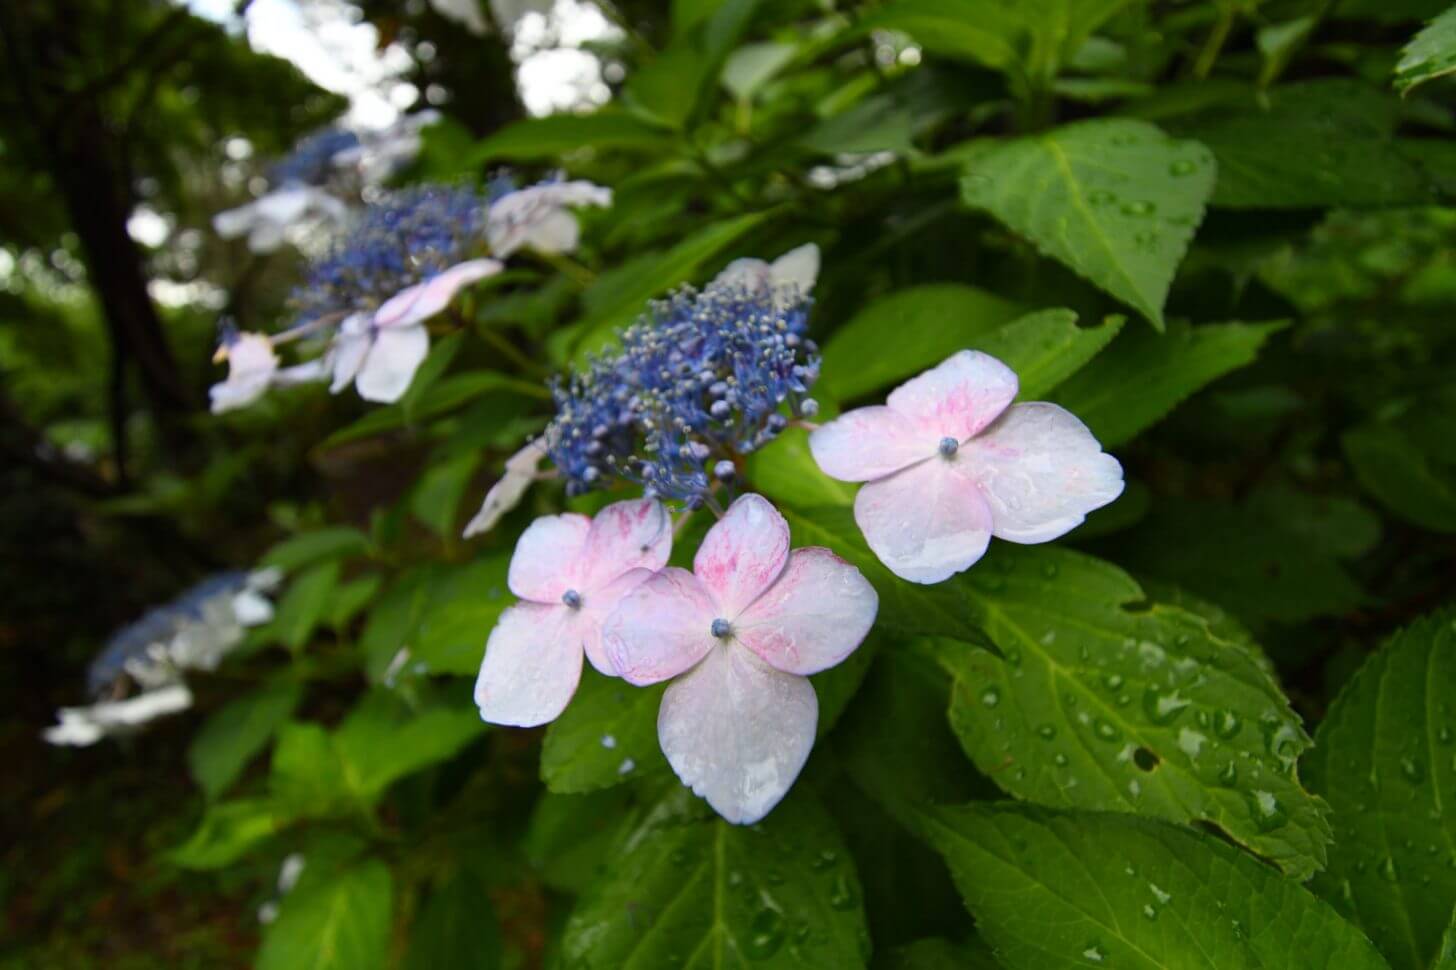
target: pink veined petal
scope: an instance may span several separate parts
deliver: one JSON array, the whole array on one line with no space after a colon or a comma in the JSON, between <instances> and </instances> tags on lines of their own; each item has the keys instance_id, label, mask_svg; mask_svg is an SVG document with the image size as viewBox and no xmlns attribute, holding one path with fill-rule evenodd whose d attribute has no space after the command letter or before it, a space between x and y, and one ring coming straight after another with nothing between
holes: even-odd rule
<instances>
[{"instance_id":1,"label":"pink veined petal","mask_svg":"<svg viewBox=\"0 0 1456 970\"><path fill-rule=\"evenodd\" d=\"M792 550L786 567L774 585L745 610L732 625L735 638L769 664L785 673L809 675L839 664L857 648L873 625L879 603L876 591L857 569L825 548L812 547Z\"/></svg>"},{"instance_id":2,"label":"pink veined petal","mask_svg":"<svg viewBox=\"0 0 1456 970\"><path fill-rule=\"evenodd\" d=\"M542 253L568 253L576 250L580 237L580 226L578 220L571 212L564 210L555 210L546 213L538 220L527 227L526 245L530 248Z\"/></svg>"},{"instance_id":3,"label":"pink veined petal","mask_svg":"<svg viewBox=\"0 0 1456 970\"><path fill-rule=\"evenodd\" d=\"M606 585L583 594L578 621L587 658L598 671L609 676L618 676L617 668L607 653L603 639L603 627L623 598L654 576L654 569L636 568L625 573Z\"/></svg>"},{"instance_id":4,"label":"pink veined petal","mask_svg":"<svg viewBox=\"0 0 1456 970\"><path fill-rule=\"evenodd\" d=\"M661 503L653 499L641 499L614 503L603 508L594 518L581 554L579 572L583 593L611 582L628 570L641 567L655 572L667 564L672 545L672 523Z\"/></svg>"},{"instance_id":5,"label":"pink veined petal","mask_svg":"<svg viewBox=\"0 0 1456 970\"><path fill-rule=\"evenodd\" d=\"M952 437L960 441L970 438L992 422L1014 399L1018 390L1017 375L998 359L979 351L963 350L897 388L887 398L888 406L912 419L935 438Z\"/></svg>"},{"instance_id":6,"label":"pink veined petal","mask_svg":"<svg viewBox=\"0 0 1456 970\"><path fill-rule=\"evenodd\" d=\"M693 574L679 568L669 567L655 574L622 598L604 625L602 635L607 660L623 679L638 686L656 683L681 673L696 664L717 642L710 631L716 610L711 595Z\"/></svg>"},{"instance_id":7,"label":"pink veined petal","mask_svg":"<svg viewBox=\"0 0 1456 970\"><path fill-rule=\"evenodd\" d=\"M476 259L457 264L425 281L406 288L383 303L374 314L374 323L381 328L405 327L420 323L445 309L461 289L481 279L498 273L504 266L494 259Z\"/></svg>"},{"instance_id":8,"label":"pink veined petal","mask_svg":"<svg viewBox=\"0 0 1456 970\"><path fill-rule=\"evenodd\" d=\"M334 377L330 389L331 393L338 393L351 384L357 376L372 343L372 336L367 315L355 313L344 319L334 340L331 355Z\"/></svg>"},{"instance_id":9,"label":"pink veined petal","mask_svg":"<svg viewBox=\"0 0 1456 970\"><path fill-rule=\"evenodd\" d=\"M745 649L731 643L717 646L699 665L668 687L659 710L658 731L661 748L678 777L731 824L751 824L763 818L786 794L798 776L813 746L819 705L813 687L806 678L776 670Z\"/></svg>"},{"instance_id":10,"label":"pink veined petal","mask_svg":"<svg viewBox=\"0 0 1456 970\"><path fill-rule=\"evenodd\" d=\"M583 655L581 635L573 612L564 605L549 606L522 602L505 610L489 637L474 693L483 721L527 728L554 720L568 704L579 683Z\"/></svg>"},{"instance_id":11,"label":"pink veined petal","mask_svg":"<svg viewBox=\"0 0 1456 970\"><path fill-rule=\"evenodd\" d=\"M790 539L788 523L767 499L751 493L742 496L733 503L721 520L708 531L695 556L694 572L715 599L720 617L731 620L764 591L780 574L787 559Z\"/></svg>"},{"instance_id":12,"label":"pink veined petal","mask_svg":"<svg viewBox=\"0 0 1456 970\"><path fill-rule=\"evenodd\" d=\"M1037 543L1053 540L1080 524L1088 512L1114 501L1124 489L1123 472L1118 460L1103 452L1095 437L1077 417L1054 403L1036 402L1011 405L986 431L963 447L960 455L969 473L979 484L992 514L994 535L1018 543Z\"/></svg>"},{"instance_id":13,"label":"pink veined petal","mask_svg":"<svg viewBox=\"0 0 1456 970\"><path fill-rule=\"evenodd\" d=\"M821 470L831 477L844 481L867 481L886 476L935 455L939 440L898 412L886 406L870 406L849 411L813 431L809 438L810 451Z\"/></svg>"},{"instance_id":14,"label":"pink veined petal","mask_svg":"<svg viewBox=\"0 0 1456 970\"><path fill-rule=\"evenodd\" d=\"M550 604L560 603L562 595L579 581L576 567L590 530L591 520L583 515L569 513L560 515L539 517L530 524L518 539L508 570L508 588L521 599Z\"/></svg>"},{"instance_id":15,"label":"pink veined petal","mask_svg":"<svg viewBox=\"0 0 1456 970\"><path fill-rule=\"evenodd\" d=\"M938 457L862 487L855 500L855 519L871 548L886 567L905 580L925 584L937 583L970 566L983 556L991 536L991 513L977 485L948 460Z\"/></svg>"}]
</instances>

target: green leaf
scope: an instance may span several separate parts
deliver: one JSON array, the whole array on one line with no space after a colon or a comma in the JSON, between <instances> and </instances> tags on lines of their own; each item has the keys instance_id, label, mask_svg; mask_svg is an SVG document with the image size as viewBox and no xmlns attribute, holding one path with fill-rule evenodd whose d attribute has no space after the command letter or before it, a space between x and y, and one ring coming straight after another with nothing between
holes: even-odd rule
<instances>
[{"instance_id":1,"label":"green leaf","mask_svg":"<svg viewBox=\"0 0 1456 970\"><path fill-rule=\"evenodd\" d=\"M1050 309L1031 314L996 329L969 344L970 348L983 351L1003 361L1018 374L1020 400L1039 400L1082 367L1112 341L1125 323L1122 317L1108 317L1097 327L1078 327L1076 313L1065 309Z\"/></svg>"},{"instance_id":2,"label":"green leaf","mask_svg":"<svg viewBox=\"0 0 1456 970\"><path fill-rule=\"evenodd\" d=\"M582 899L564 929L561 948L564 965L630 970L783 967L847 970L865 966L870 952L857 875L832 821L806 790L793 791L762 823L741 828L722 821L685 788L675 786L664 798L639 813L624 833L602 879Z\"/></svg>"},{"instance_id":3,"label":"green leaf","mask_svg":"<svg viewBox=\"0 0 1456 970\"><path fill-rule=\"evenodd\" d=\"M658 709L666 684L638 689L619 679L604 677L586 663L577 692L568 708L547 729L542 749L540 775L550 791L560 793L582 793L612 786L645 773L658 774L669 770L658 743L656 728Z\"/></svg>"},{"instance_id":4,"label":"green leaf","mask_svg":"<svg viewBox=\"0 0 1456 970\"><path fill-rule=\"evenodd\" d=\"M850 505L854 499L856 485L830 478L818 467L808 447L808 432L799 428L791 428L780 434L773 444L750 455L746 467L748 480L754 490L779 503L809 507L829 505Z\"/></svg>"},{"instance_id":5,"label":"green leaf","mask_svg":"<svg viewBox=\"0 0 1456 970\"><path fill-rule=\"evenodd\" d=\"M407 420L413 420L417 405L444 374L459 353L464 341L464 332L456 331L434 342L412 378L409 386L397 403Z\"/></svg>"},{"instance_id":6,"label":"green leaf","mask_svg":"<svg viewBox=\"0 0 1456 970\"><path fill-rule=\"evenodd\" d=\"M627 270L601 278L582 295L589 315L581 326L582 337L575 348L578 361L584 360L587 353L600 350L614 338L615 332L646 310L647 301L686 281L706 262L749 231L759 226L768 217L760 213L751 213L711 224L665 252L632 262Z\"/></svg>"},{"instance_id":7,"label":"green leaf","mask_svg":"<svg viewBox=\"0 0 1456 970\"><path fill-rule=\"evenodd\" d=\"M274 803L288 815L304 817L326 817L348 813L358 806L358 795L348 779L342 759L332 736L319 724L294 722L279 728L272 756L269 784Z\"/></svg>"},{"instance_id":8,"label":"green leaf","mask_svg":"<svg viewBox=\"0 0 1456 970\"><path fill-rule=\"evenodd\" d=\"M453 539L458 532L458 513L462 498L484 456L476 450L467 450L431 464L419 478L409 497L409 506L414 517L440 537Z\"/></svg>"},{"instance_id":9,"label":"green leaf","mask_svg":"<svg viewBox=\"0 0 1456 970\"><path fill-rule=\"evenodd\" d=\"M278 918L266 928L256 963L257 970L379 970L387 966L392 923L392 877L389 868L378 860L368 860L319 883L301 887L283 898Z\"/></svg>"},{"instance_id":10,"label":"green leaf","mask_svg":"<svg viewBox=\"0 0 1456 970\"><path fill-rule=\"evenodd\" d=\"M470 698L453 691L449 703L436 701L414 711L392 693L376 688L366 694L337 730L334 741L351 789L367 802L375 799L396 780L453 756L486 730Z\"/></svg>"},{"instance_id":11,"label":"green leaf","mask_svg":"<svg viewBox=\"0 0 1456 970\"><path fill-rule=\"evenodd\" d=\"M188 750L188 763L193 776L209 800L217 798L236 780L251 759L260 752L280 725L288 720L302 697L302 685L298 681L280 679L236 699L211 715L194 738Z\"/></svg>"},{"instance_id":12,"label":"green leaf","mask_svg":"<svg viewBox=\"0 0 1456 970\"><path fill-rule=\"evenodd\" d=\"M956 680L949 709L952 727L978 768L1010 794L1049 805L1123 811L1187 823L1208 822L1297 878L1305 878L1323 865L1330 834L1322 803L1300 787L1294 766L1309 740L1285 698L1246 640L1223 638L1205 618L1177 607L1151 602L1131 578L1110 564L1063 549L997 545L962 585L998 655L964 644L938 640L930 649Z\"/></svg>"},{"instance_id":13,"label":"green leaf","mask_svg":"<svg viewBox=\"0 0 1456 970\"><path fill-rule=\"evenodd\" d=\"M328 624L337 631L342 631L358 614L367 605L374 600L382 584L382 577L376 573L370 573L342 584L337 588L329 613Z\"/></svg>"},{"instance_id":14,"label":"green leaf","mask_svg":"<svg viewBox=\"0 0 1456 970\"><path fill-rule=\"evenodd\" d=\"M836 331L824 346L820 382L815 388L842 402L901 381L939 362L988 332L1021 316L1025 308L986 291L957 284L929 284L897 290L871 303Z\"/></svg>"},{"instance_id":15,"label":"green leaf","mask_svg":"<svg viewBox=\"0 0 1456 970\"><path fill-rule=\"evenodd\" d=\"M1377 421L1358 426L1342 435L1341 444L1361 486L1390 511L1402 519L1427 529L1444 533L1456 533L1456 469L1444 467L1427 448L1398 421Z\"/></svg>"},{"instance_id":16,"label":"green leaf","mask_svg":"<svg viewBox=\"0 0 1456 970\"><path fill-rule=\"evenodd\" d=\"M291 650L297 651L307 644L328 610L338 583L340 568L339 562L335 559L326 561L303 572L290 582L287 589L279 601L273 626L279 640Z\"/></svg>"},{"instance_id":17,"label":"green leaf","mask_svg":"<svg viewBox=\"0 0 1456 970\"><path fill-rule=\"evenodd\" d=\"M550 395L543 385L491 371L472 371L445 377L429 385L420 395L409 414L399 404L373 409L358 420L333 433L318 446L325 449L411 425L450 412L490 392L505 391L527 398L543 398Z\"/></svg>"},{"instance_id":18,"label":"green leaf","mask_svg":"<svg viewBox=\"0 0 1456 970\"><path fill-rule=\"evenodd\" d=\"M738 99L748 100L781 69L791 62L799 49L796 44L776 42L747 44L730 54L725 63L721 75L721 81L724 87Z\"/></svg>"},{"instance_id":19,"label":"green leaf","mask_svg":"<svg viewBox=\"0 0 1456 970\"><path fill-rule=\"evenodd\" d=\"M503 948L500 931L484 880L470 869L462 868L430 894L411 929L410 942L402 970L495 970L503 965Z\"/></svg>"},{"instance_id":20,"label":"green leaf","mask_svg":"<svg viewBox=\"0 0 1456 970\"><path fill-rule=\"evenodd\" d=\"M877 629L911 634L973 638L976 634L968 603L953 584L925 586L905 582L888 571L870 551L853 519L852 509L844 507L823 507L808 509L780 508L791 526L792 546L824 546L857 567L875 589L880 600L876 622Z\"/></svg>"},{"instance_id":21,"label":"green leaf","mask_svg":"<svg viewBox=\"0 0 1456 970\"><path fill-rule=\"evenodd\" d=\"M1100 288L1142 313L1157 329L1163 329L1163 306L1175 272L1201 219L1214 184L1215 170L1212 154L1197 142L1174 140L1146 122L1127 119L1099 119L1067 125L1038 136L1012 140L994 147L969 164L962 182L962 198L970 207L985 210L1033 243L1043 254L1058 260Z\"/></svg>"},{"instance_id":22,"label":"green leaf","mask_svg":"<svg viewBox=\"0 0 1456 970\"><path fill-rule=\"evenodd\" d=\"M1387 966L1363 935L1307 890L1211 836L1152 821L1113 814L1055 812L1030 806L975 804L966 807L928 810L922 816L929 838L945 856L977 926L1007 970L1088 967L1194 970L1382 970Z\"/></svg>"},{"instance_id":23,"label":"green leaf","mask_svg":"<svg viewBox=\"0 0 1456 970\"><path fill-rule=\"evenodd\" d=\"M618 786L583 794L559 794L547 791L537 801L521 846L528 861L549 887L573 895L584 893L606 868L606 861L613 848L617 830L635 796L633 786Z\"/></svg>"},{"instance_id":24,"label":"green leaf","mask_svg":"<svg viewBox=\"0 0 1456 970\"><path fill-rule=\"evenodd\" d=\"M978 938L973 937L969 942L954 942L941 938L926 938L892 950L887 955L883 970L1000 970L1001 966L996 960L990 949Z\"/></svg>"},{"instance_id":25,"label":"green leaf","mask_svg":"<svg viewBox=\"0 0 1456 970\"><path fill-rule=\"evenodd\" d=\"M289 817L268 799L244 799L211 805L207 808L198 827L185 843L173 850L169 856L172 862L187 869L210 870L230 866L288 824Z\"/></svg>"},{"instance_id":26,"label":"green leaf","mask_svg":"<svg viewBox=\"0 0 1456 970\"><path fill-rule=\"evenodd\" d=\"M1397 970L1426 970L1437 965L1456 899L1456 814L1446 815L1445 805L1456 805L1456 720L1449 709L1456 692L1456 609L1449 608L1421 618L1396 634L1366 663L1340 693L1316 733L1316 746L1304 762L1313 788L1329 799L1336 839L1329 870L1314 883L1317 890L1364 928Z\"/></svg>"},{"instance_id":27,"label":"green leaf","mask_svg":"<svg viewBox=\"0 0 1456 970\"><path fill-rule=\"evenodd\" d=\"M1132 570L1174 583L1217 602L1253 626L1261 627L1271 622L1295 623L1326 615L1344 615L1359 607L1367 598L1329 547L1333 540L1312 541L1299 531L1299 524L1276 509L1236 505L1223 501L1159 498L1139 526L1118 539L1119 561Z\"/></svg>"},{"instance_id":28,"label":"green leaf","mask_svg":"<svg viewBox=\"0 0 1456 970\"><path fill-rule=\"evenodd\" d=\"M1121 334L1109 349L1064 382L1050 398L1078 416L1106 448L1123 444L1167 414L1174 406L1216 378L1253 361L1266 339L1287 325L1285 321L1256 324L1231 323L1172 328L1161 337L1136 327Z\"/></svg>"},{"instance_id":29,"label":"green leaf","mask_svg":"<svg viewBox=\"0 0 1456 970\"><path fill-rule=\"evenodd\" d=\"M1452 6L1420 31L1405 47L1395 69L1394 85L1403 96L1417 86L1439 77L1446 76L1456 72L1456 6Z\"/></svg>"},{"instance_id":30,"label":"green leaf","mask_svg":"<svg viewBox=\"0 0 1456 970\"><path fill-rule=\"evenodd\" d=\"M359 530L349 527L332 527L298 534L277 544L260 559L260 566L280 568L286 572L293 572L303 567L325 560L344 559L368 553L370 545L368 538Z\"/></svg>"},{"instance_id":31,"label":"green leaf","mask_svg":"<svg viewBox=\"0 0 1456 970\"><path fill-rule=\"evenodd\" d=\"M503 611L513 602L507 583L510 554L501 552L438 575L428 586L429 600L422 603L410 627L412 662L424 664L429 672L473 676L478 673L488 637Z\"/></svg>"},{"instance_id":32,"label":"green leaf","mask_svg":"<svg viewBox=\"0 0 1456 970\"><path fill-rule=\"evenodd\" d=\"M664 151L672 144L671 136L660 128L639 120L624 112L604 110L585 115L562 113L513 123L478 143L471 154L475 166L498 160L525 160L557 157L584 148L604 149L617 148L650 152Z\"/></svg>"},{"instance_id":33,"label":"green leaf","mask_svg":"<svg viewBox=\"0 0 1456 970\"><path fill-rule=\"evenodd\" d=\"M1417 204L1430 200L1430 191L1422 174L1396 150L1393 137L1400 110L1397 99L1358 80L1331 78L1279 87L1268 91L1250 90L1189 118L1165 120L1164 125L1179 135L1198 139L1212 151L1218 162L1218 182L1210 203L1215 206L1241 208L1360 207Z\"/></svg>"}]
</instances>

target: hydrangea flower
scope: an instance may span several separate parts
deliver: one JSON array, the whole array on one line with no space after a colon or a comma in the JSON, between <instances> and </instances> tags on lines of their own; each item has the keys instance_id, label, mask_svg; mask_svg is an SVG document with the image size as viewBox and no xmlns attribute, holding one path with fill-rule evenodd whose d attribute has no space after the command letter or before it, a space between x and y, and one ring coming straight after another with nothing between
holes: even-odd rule
<instances>
[{"instance_id":1,"label":"hydrangea flower","mask_svg":"<svg viewBox=\"0 0 1456 970\"><path fill-rule=\"evenodd\" d=\"M217 414L245 407L255 402L270 388L293 386L326 380L330 372L323 360L314 360L287 367L280 367L273 339L258 333L226 333L214 359L229 361L229 374L225 381L212 386L209 391L212 413Z\"/></svg>"},{"instance_id":2,"label":"hydrangea flower","mask_svg":"<svg viewBox=\"0 0 1456 970\"><path fill-rule=\"evenodd\" d=\"M641 686L675 678L663 697L657 725L661 747L677 775L729 822L745 824L760 820L785 796L804 765L816 735L818 703L809 675L839 664L859 646L873 624L878 605L875 591L858 571L826 549L813 547L791 550L788 523L766 499L752 493L739 498L705 536L690 571L667 567L626 594L607 622L603 635L611 665L629 682Z\"/></svg>"},{"instance_id":3,"label":"hydrangea flower","mask_svg":"<svg viewBox=\"0 0 1456 970\"><path fill-rule=\"evenodd\" d=\"M645 499L608 504L594 519L571 513L539 518L520 536L509 567L508 586L523 601L508 608L490 634L474 694L484 721L527 728L554 720L568 704L579 683L583 654L601 673L616 675L601 643L602 622L621 598L666 564L672 546L671 520L659 502Z\"/></svg>"},{"instance_id":4,"label":"hydrangea flower","mask_svg":"<svg viewBox=\"0 0 1456 970\"><path fill-rule=\"evenodd\" d=\"M335 167L355 171L365 185L378 185L408 164L419 154L422 146L422 130L438 122L442 117L438 111L427 109L401 117L394 123L382 129L362 133L353 145L339 151L330 160Z\"/></svg>"},{"instance_id":5,"label":"hydrangea flower","mask_svg":"<svg viewBox=\"0 0 1456 970\"><path fill-rule=\"evenodd\" d=\"M706 500L714 480L732 481L737 459L767 444L788 424L785 407L794 415L814 414L817 406L806 396L818 374L817 350L806 337L808 301L802 297L792 305L782 304L774 287L740 284L732 279L711 284L701 292L686 287L665 300L652 303L647 314L620 335L621 349L555 386L556 416L543 435L550 457L566 480L568 494L579 494L618 478L643 484L648 494L693 505Z\"/></svg>"},{"instance_id":6,"label":"hydrangea flower","mask_svg":"<svg viewBox=\"0 0 1456 970\"><path fill-rule=\"evenodd\" d=\"M791 307L799 303L813 291L820 267L820 253L817 245L810 243L788 251L772 262L754 258L735 259L708 284L708 289L719 287L739 288L752 293L769 292L780 305Z\"/></svg>"},{"instance_id":7,"label":"hydrangea flower","mask_svg":"<svg viewBox=\"0 0 1456 970\"><path fill-rule=\"evenodd\" d=\"M247 204L217 213L213 220L214 229L224 240L247 236L249 249L256 253L270 253L282 245L293 227L322 222L341 225L347 221L350 212L345 204L321 188L298 184L291 184L271 191Z\"/></svg>"},{"instance_id":8,"label":"hydrangea flower","mask_svg":"<svg viewBox=\"0 0 1456 970\"><path fill-rule=\"evenodd\" d=\"M503 265L491 259L475 259L457 264L422 282L406 288L384 302L373 314L354 313L342 322L332 350L332 392L337 393L353 383L361 397L369 401L391 403L398 400L408 388L416 371L428 353L429 337L424 322L445 309L461 288L501 271Z\"/></svg>"},{"instance_id":9,"label":"hydrangea flower","mask_svg":"<svg viewBox=\"0 0 1456 970\"><path fill-rule=\"evenodd\" d=\"M529 248L545 254L567 253L575 250L579 242L580 226L570 207L594 206L609 207L612 201L612 190L584 181L548 180L526 188L502 192L490 205L486 230L492 254L502 260L521 248Z\"/></svg>"},{"instance_id":10,"label":"hydrangea flower","mask_svg":"<svg viewBox=\"0 0 1456 970\"><path fill-rule=\"evenodd\" d=\"M309 135L297 142L290 153L272 164L267 171L269 183L274 187L299 186L320 186L329 180L339 166L341 157L360 146L360 138L355 132L339 128L325 128Z\"/></svg>"},{"instance_id":11,"label":"hydrangea flower","mask_svg":"<svg viewBox=\"0 0 1456 970\"><path fill-rule=\"evenodd\" d=\"M866 483L855 497L855 518L871 549L892 572L908 581L934 584L966 569L982 557L992 536L1018 543L1042 543L1057 538L1081 523L1088 512L1112 502L1123 492L1123 469L1073 414L1054 404L1041 402L1011 404L1018 391L1018 376L1002 362L982 352L965 350L891 391L885 405L853 409L811 433L810 449L821 470L839 480Z\"/></svg>"},{"instance_id":12,"label":"hydrangea flower","mask_svg":"<svg viewBox=\"0 0 1456 970\"><path fill-rule=\"evenodd\" d=\"M251 573L231 572L216 575L191 587L168 604L151 610L116 633L87 669L88 689L97 700L89 706L60 708L57 723L42 734L48 743L83 747L111 735L133 732L152 720L189 708L193 697L181 676L186 670L213 670L243 639L245 628L269 621L274 609L265 594L273 589L281 578L275 569ZM121 695L134 687L141 690L128 698Z\"/></svg>"},{"instance_id":13,"label":"hydrangea flower","mask_svg":"<svg viewBox=\"0 0 1456 970\"><path fill-rule=\"evenodd\" d=\"M354 383L364 399L388 403L402 396L430 345L424 321L445 309L460 289L501 270L499 261L475 257L484 240L485 200L469 187L446 188L426 186L395 193L367 209L355 227L327 255L311 265L306 281L292 296L302 327L336 318L343 321L330 356L334 393Z\"/></svg>"}]
</instances>

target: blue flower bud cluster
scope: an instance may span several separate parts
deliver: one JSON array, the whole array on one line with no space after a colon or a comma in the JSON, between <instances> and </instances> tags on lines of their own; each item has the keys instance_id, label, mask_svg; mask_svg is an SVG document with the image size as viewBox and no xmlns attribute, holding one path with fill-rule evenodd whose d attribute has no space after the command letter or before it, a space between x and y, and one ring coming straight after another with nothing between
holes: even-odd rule
<instances>
[{"instance_id":1,"label":"blue flower bud cluster","mask_svg":"<svg viewBox=\"0 0 1456 970\"><path fill-rule=\"evenodd\" d=\"M328 253L310 265L304 284L294 291L291 300L301 324L328 314L372 311L395 293L476 255L483 245L488 199L469 186L424 186L406 188L368 206L351 229L335 243Z\"/></svg>"},{"instance_id":2,"label":"blue flower bud cluster","mask_svg":"<svg viewBox=\"0 0 1456 970\"><path fill-rule=\"evenodd\" d=\"M807 417L817 409L807 395L819 371L817 348L806 338L808 299L787 306L768 289L712 284L702 292L688 287L651 304L647 313L621 334L621 351L592 361L586 369L553 386L557 412L545 435L546 450L565 479L569 494L580 494L619 478L642 484L645 494L695 507L708 499L713 480L732 481L737 459L762 447L788 425L788 414Z\"/></svg>"},{"instance_id":3,"label":"blue flower bud cluster","mask_svg":"<svg viewBox=\"0 0 1456 970\"><path fill-rule=\"evenodd\" d=\"M293 183L309 185L320 185L326 182L335 171L334 159L339 153L358 146L361 142L355 133L338 128L327 128L311 134L300 140L289 154L275 161L266 172L271 185L278 187Z\"/></svg>"}]
</instances>

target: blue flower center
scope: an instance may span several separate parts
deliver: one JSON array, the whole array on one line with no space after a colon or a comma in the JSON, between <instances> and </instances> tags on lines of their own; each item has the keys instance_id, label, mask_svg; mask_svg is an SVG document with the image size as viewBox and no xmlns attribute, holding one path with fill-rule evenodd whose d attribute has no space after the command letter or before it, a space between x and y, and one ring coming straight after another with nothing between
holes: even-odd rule
<instances>
[{"instance_id":1,"label":"blue flower center","mask_svg":"<svg viewBox=\"0 0 1456 970\"><path fill-rule=\"evenodd\" d=\"M710 629L711 633L715 638L724 639L731 635L732 631L731 624L726 619L720 618L715 618L712 622Z\"/></svg>"},{"instance_id":2,"label":"blue flower center","mask_svg":"<svg viewBox=\"0 0 1456 970\"><path fill-rule=\"evenodd\" d=\"M561 599L563 603L572 609L579 609L582 603L582 598L579 592L574 589L567 589L562 595Z\"/></svg>"},{"instance_id":3,"label":"blue flower center","mask_svg":"<svg viewBox=\"0 0 1456 970\"><path fill-rule=\"evenodd\" d=\"M954 457L958 449L958 442L955 438L947 436L942 438L938 445L938 450L941 455L946 458Z\"/></svg>"}]
</instances>

